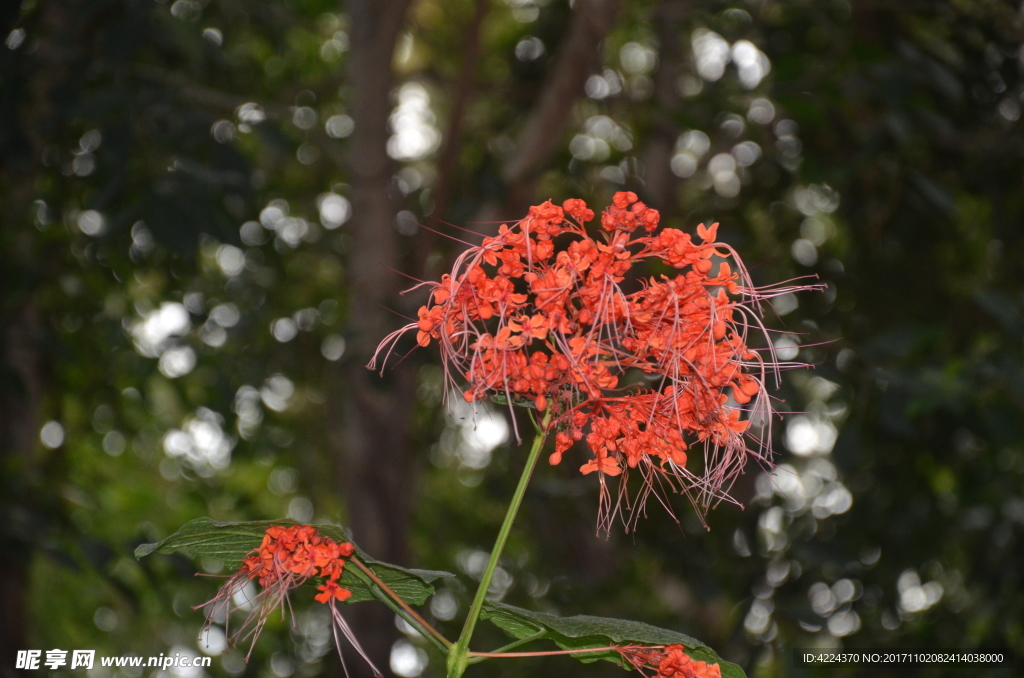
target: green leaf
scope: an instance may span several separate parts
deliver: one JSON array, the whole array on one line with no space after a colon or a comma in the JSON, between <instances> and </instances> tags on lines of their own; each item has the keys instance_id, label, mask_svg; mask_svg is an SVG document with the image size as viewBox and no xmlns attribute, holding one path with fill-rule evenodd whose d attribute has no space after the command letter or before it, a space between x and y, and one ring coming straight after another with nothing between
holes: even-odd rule
<instances>
[{"instance_id":1,"label":"green leaf","mask_svg":"<svg viewBox=\"0 0 1024 678\"><path fill-rule=\"evenodd\" d=\"M696 660L719 664L723 678L746 678L744 671L737 665L724 661L710 648L700 641L681 633L633 621L583 615L565 617L530 611L497 602L485 602L481 616L518 639L528 638L544 631L542 638L551 640L564 650L573 650L618 645L638 644L643 645L682 645L689 656ZM583 662L606 660L628 668L627 664L616 651L575 654L570 655Z\"/></svg>"},{"instance_id":2,"label":"green leaf","mask_svg":"<svg viewBox=\"0 0 1024 678\"><path fill-rule=\"evenodd\" d=\"M537 409L534 400L520 396L512 396L512 404L516 406ZM501 393L495 393L490 396L490 400L496 404L505 405L509 403L507 396Z\"/></svg>"},{"instance_id":3,"label":"green leaf","mask_svg":"<svg viewBox=\"0 0 1024 678\"><path fill-rule=\"evenodd\" d=\"M295 525L295 521L285 520L230 523L217 521L207 518L200 518L188 522L176 532L160 542L143 544L135 549L136 559L155 553L172 553L183 551L194 557L209 557L222 560L228 569L237 569L246 555L259 546L267 528L273 525ZM411 604L423 604L434 591L431 581L456 575L446 572L408 569L376 560L357 548L357 556L375 575L405 601ZM352 591L352 595L345 603L351 603L377 599L370 585L359 578L356 567L348 567L339 583ZM319 533L337 541L351 541L342 528L329 525L314 525Z\"/></svg>"}]
</instances>

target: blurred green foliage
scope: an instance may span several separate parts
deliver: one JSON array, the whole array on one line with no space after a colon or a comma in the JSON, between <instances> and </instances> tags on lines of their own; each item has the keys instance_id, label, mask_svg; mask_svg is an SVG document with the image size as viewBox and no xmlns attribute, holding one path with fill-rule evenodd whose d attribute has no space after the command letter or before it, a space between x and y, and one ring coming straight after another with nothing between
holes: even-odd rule
<instances>
[{"instance_id":1,"label":"blurred green foliage","mask_svg":"<svg viewBox=\"0 0 1024 678\"><path fill-rule=\"evenodd\" d=\"M695 635L755 676L848 675L794 670L787 648L1001 648L1024 655L1024 318L1024 166L1022 17L1009 1L964 0L892 6L867 2L634 0L621 6L586 82L562 103L568 119L526 189L526 203L580 196L599 208L623 186L662 211L666 225L692 230L700 221L718 221L760 284L815 275L828 289L787 301L765 318L782 343L815 369L784 374L778 407L795 414L772 425L781 465L772 476L753 464L732 492L747 509L723 505L702 526L683 498L675 502L678 523L654 505L636 533L594 537L597 487L568 464L539 471L505 555L502 600L538 611L631 618ZM333 402L347 388L335 366L354 360L346 272L361 255L352 245L354 90L347 71L352 24L347 5L324 1L28 0L0 15L0 180L4 423L0 556L12 573L1 633L28 648L95 648L102 654L153 655L195 643L204 616L190 608L212 596L220 563L165 556L135 562L134 546L161 539L192 518L350 521L339 488ZM563 0L415 0L407 9L394 48L389 193L399 239L397 258L379 265L435 278L460 249L455 239L521 213L508 173L579 12ZM464 422L444 415L440 370L429 350L417 352L390 370L417 375L415 408L393 414L412 423L413 465L387 471L417 476L407 565L463 572L427 610L455 636L482 550L488 550L523 459L513 440L491 447ZM247 666L235 650L214 661L213 675L304 677L339 673L321 612L296 599L297 626L273 621ZM474 666L473 675L613 675L618 669L560 659ZM408 638L431 659L423 675L440 675L442 663L420 639ZM480 648L505 642L493 628L479 637ZM914 676L963 675L922 667Z\"/></svg>"}]
</instances>

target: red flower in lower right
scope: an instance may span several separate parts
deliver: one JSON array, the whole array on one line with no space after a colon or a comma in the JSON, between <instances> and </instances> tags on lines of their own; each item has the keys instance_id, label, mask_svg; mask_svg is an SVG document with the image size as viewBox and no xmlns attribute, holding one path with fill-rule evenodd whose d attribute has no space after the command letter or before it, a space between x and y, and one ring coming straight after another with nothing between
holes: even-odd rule
<instances>
[{"instance_id":1,"label":"red flower in lower right","mask_svg":"<svg viewBox=\"0 0 1024 678\"><path fill-rule=\"evenodd\" d=\"M665 648L665 655L658 664L657 678L721 678L721 672L718 664L710 664L706 662L694 660L685 653L682 645L673 645Z\"/></svg>"},{"instance_id":2,"label":"red flower in lower right","mask_svg":"<svg viewBox=\"0 0 1024 678\"><path fill-rule=\"evenodd\" d=\"M643 675L649 675L653 678L722 678L721 671L718 664L695 660L686 654L682 645L677 644L657 648L625 647L618 649L624 658L628 661ZM653 675L646 672L653 670L657 671Z\"/></svg>"}]
</instances>

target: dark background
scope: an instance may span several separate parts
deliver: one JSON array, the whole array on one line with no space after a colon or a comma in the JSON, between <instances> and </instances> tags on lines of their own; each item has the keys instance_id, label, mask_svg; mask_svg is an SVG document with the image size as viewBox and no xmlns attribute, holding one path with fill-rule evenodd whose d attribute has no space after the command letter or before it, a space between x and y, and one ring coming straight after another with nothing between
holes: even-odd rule
<instances>
[{"instance_id":1,"label":"dark background","mask_svg":"<svg viewBox=\"0 0 1024 678\"><path fill-rule=\"evenodd\" d=\"M0 13L0 484L0 671L10 676L17 649L97 649L100 654L194 651L203 616L189 608L212 596L216 583L192 575L219 565L163 555L136 563L131 550L201 515L226 520L290 517L349 525L361 547L382 560L463 573L427 610L453 636L470 597L480 550L488 551L524 457L495 418L476 432L445 416L435 351L420 350L381 377L363 369L375 344L424 300L398 291L446 270L464 240L545 200L582 197L599 210L624 186L661 211L665 225L689 229L716 220L762 284L815 274L828 289L789 300L766 319L814 370L787 373L778 391L778 409L795 413L774 425L781 468L774 482L753 464L734 489L745 510L726 505L711 514L706 532L683 498L675 504L681 524L655 509L635 533L595 537L596 484L566 464L537 473L503 561L503 600L534 609L632 618L691 633L755 676L794 676L787 647L1024 648L1024 489L1024 127L1024 24L1018 4L983 0L928 2L597 0L165 0L7 0ZM215 658L211 676L340 676L320 610L297 598L297 626L273 622L246 667L237 651ZM401 632L383 607L359 605L349 619L377 661L441 676L441 658ZM481 664L473 675L606 676L619 669L557 660ZM500 645L501 632L485 628L474 646ZM960 671L917 668L900 675L967 675Z\"/></svg>"}]
</instances>

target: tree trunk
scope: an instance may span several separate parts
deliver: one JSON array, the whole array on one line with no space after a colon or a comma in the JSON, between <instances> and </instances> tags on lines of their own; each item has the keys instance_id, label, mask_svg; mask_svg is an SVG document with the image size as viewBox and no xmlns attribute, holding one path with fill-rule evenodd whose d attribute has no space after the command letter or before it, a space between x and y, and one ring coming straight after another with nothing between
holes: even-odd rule
<instances>
[{"instance_id":1,"label":"tree trunk","mask_svg":"<svg viewBox=\"0 0 1024 678\"><path fill-rule=\"evenodd\" d=\"M645 145L640 155L644 169L642 199L661 212L663 225L678 213L678 201L676 195L679 185L679 178L671 171L670 166L679 130L671 116L682 106L676 90L676 80L680 72L683 55L683 47L680 43L681 28L688 11L688 2L684 0L665 0L654 12L654 25L661 49L657 70L654 76L654 94L657 106L653 108L653 118L647 131Z\"/></svg>"},{"instance_id":2,"label":"tree trunk","mask_svg":"<svg viewBox=\"0 0 1024 678\"><path fill-rule=\"evenodd\" d=\"M405 15L409 0L353 0L347 4L352 24L349 79L353 94L352 108L355 128L351 149L353 218L348 227L352 236L347 268L349 301L347 332L350 346L347 358L334 375L330 427L339 476L339 484L348 508L348 522L359 545L373 556L389 562L404 563L408 560L408 533L415 466L409 446L410 415L415 393L415 375L408 370L391 372L386 380L364 368L376 346L395 324L387 308L396 308L401 283L395 271L399 266L400 249L394 223L397 208L388 191L394 167L386 152L394 75L392 71L393 49ZM372 659L382 671L387 671L390 648L396 634L392 613L380 604L352 608L352 626ZM370 675L367 667L349 663L357 675Z\"/></svg>"},{"instance_id":3,"label":"tree trunk","mask_svg":"<svg viewBox=\"0 0 1024 678\"><path fill-rule=\"evenodd\" d=\"M3 49L0 58L0 101L5 102L0 113L0 188L4 195L3 223L0 235L0 349L0 491L3 497L0 507L0 560L3 564L3 575L0 579L0 676L28 675L15 670L16 652L28 648L26 604L29 565L33 551L27 528L31 497L26 495L27 481L38 430L38 412L43 394L45 372L39 315L34 301L37 272L33 268L33 234L28 215L35 179L35 152L25 132L20 105L29 84L23 73L25 52ZM8 2L0 12L0 35L8 36L19 17L21 2Z\"/></svg>"},{"instance_id":4,"label":"tree trunk","mask_svg":"<svg viewBox=\"0 0 1024 678\"><path fill-rule=\"evenodd\" d=\"M574 102L582 96L584 85L589 76L599 71L601 64L601 43L614 24L622 0L578 0L565 39L555 63L517 145L517 151L510 159L503 172L508 192L505 207L521 217L534 198L535 181L553 155L565 126L570 117Z\"/></svg>"}]
</instances>

